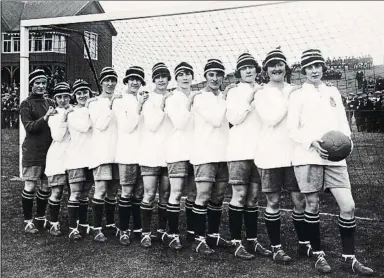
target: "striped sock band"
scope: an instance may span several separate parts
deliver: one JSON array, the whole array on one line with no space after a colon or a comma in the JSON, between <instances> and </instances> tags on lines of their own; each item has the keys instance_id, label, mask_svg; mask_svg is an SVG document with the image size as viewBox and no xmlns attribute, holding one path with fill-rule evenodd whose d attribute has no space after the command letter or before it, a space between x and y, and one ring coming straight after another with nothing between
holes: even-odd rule
<instances>
[{"instance_id":1,"label":"striped sock band","mask_svg":"<svg viewBox=\"0 0 384 278\"><path fill-rule=\"evenodd\" d=\"M49 191L45 192L40 189L37 191L36 198L36 217L45 217L48 200L51 194L51 192Z\"/></svg>"},{"instance_id":2,"label":"striped sock band","mask_svg":"<svg viewBox=\"0 0 384 278\"><path fill-rule=\"evenodd\" d=\"M243 217L244 209L243 207L239 207L229 204L228 215L229 213L229 225L231 237L231 240L241 240L241 236L243 221Z\"/></svg>"},{"instance_id":3,"label":"striped sock band","mask_svg":"<svg viewBox=\"0 0 384 278\"><path fill-rule=\"evenodd\" d=\"M206 226L207 206L203 206L195 204L194 204L193 208L195 227L194 232L195 230L195 236L197 237L202 236L200 237L205 237Z\"/></svg>"},{"instance_id":4,"label":"striped sock band","mask_svg":"<svg viewBox=\"0 0 384 278\"><path fill-rule=\"evenodd\" d=\"M106 221L106 225L116 224L115 223L115 214L116 206L117 202L116 199L110 199L106 197L105 200L105 207Z\"/></svg>"},{"instance_id":5,"label":"striped sock band","mask_svg":"<svg viewBox=\"0 0 384 278\"><path fill-rule=\"evenodd\" d=\"M207 213L208 219L208 234L214 234L219 233L219 229L221 221L222 212L223 208L223 203L214 203L210 201L209 202L207 207L208 209Z\"/></svg>"},{"instance_id":6,"label":"striped sock band","mask_svg":"<svg viewBox=\"0 0 384 278\"><path fill-rule=\"evenodd\" d=\"M104 206L104 200L93 198L92 203L93 224L94 229L101 229L102 227L102 222Z\"/></svg>"},{"instance_id":7,"label":"striped sock band","mask_svg":"<svg viewBox=\"0 0 384 278\"><path fill-rule=\"evenodd\" d=\"M309 239L308 234L306 230L306 226L304 212L302 213L298 213L294 211L293 211L291 216L297 235L299 243L302 242L308 242L309 244Z\"/></svg>"},{"instance_id":8,"label":"striped sock band","mask_svg":"<svg viewBox=\"0 0 384 278\"><path fill-rule=\"evenodd\" d=\"M319 212L315 213L310 213L306 211L304 213L304 217L307 228L307 230L309 237L310 242L314 252L322 251L321 250L320 227L320 219Z\"/></svg>"},{"instance_id":9,"label":"striped sock band","mask_svg":"<svg viewBox=\"0 0 384 278\"><path fill-rule=\"evenodd\" d=\"M355 237L356 225L355 216L351 219L346 219L339 216L338 219L339 228L341 237L341 241L342 245L343 255L354 255L355 251Z\"/></svg>"},{"instance_id":10,"label":"striped sock band","mask_svg":"<svg viewBox=\"0 0 384 278\"><path fill-rule=\"evenodd\" d=\"M140 210L141 208L141 215L142 231L143 235L145 233L149 233L151 230L151 223L153 211L153 203L146 203L142 202L141 205Z\"/></svg>"},{"instance_id":11,"label":"striped sock band","mask_svg":"<svg viewBox=\"0 0 384 278\"><path fill-rule=\"evenodd\" d=\"M272 246L277 246L281 244L280 234L281 222L281 216L280 211L278 211L274 213L270 213L266 211L264 213L264 219L266 226L268 235Z\"/></svg>"},{"instance_id":12,"label":"striped sock band","mask_svg":"<svg viewBox=\"0 0 384 278\"><path fill-rule=\"evenodd\" d=\"M69 227L75 229L77 226L77 222L79 215L79 201L73 201L69 200L67 205L68 209L68 215Z\"/></svg>"},{"instance_id":13,"label":"striped sock band","mask_svg":"<svg viewBox=\"0 0 384 278\"><path fill-rule=\"evenodd\" d=\"M179 234L179 222L180 208L180 204L172 204L168 203L167 206L167 216L168 220L169 232L171 234Z\"/></svg>"},{"instance_id":14,"label":"striped sock band","mask_svg":"<svg viewBox=\"0 0 384 278\"><path fill-rule=\"evenodd\" d=\"M259 209L258 211L258 206L255 206L251 207L245 207L244 210L244 222L246 230L246 235L247 239L256 238L257 238L258 222L258 215Z\"/></svg>"},{"instance_id":15,"label":"striped sock band","mask_svg":"<svg viewBox=\"0 0 384 278\"><path fill-rule=\"evenodd\" d=\"M60 211L60 206L61 200L55 201L49 199L48 201L50 214L50 222L56 223L57 221L58 223L58 219Z\"/></svg>"},{"instance_id":16,"label":"striped sock band","mask_svg":"<svg viewBox=\"0 0 384 278\"><path fill-rule=\"evenodd\" d=\"M87 198L83 198L85 199L80 199L79 208L79 224L85 225L88 224L88 211L89 199Z\"/></svg>"},{"instance_id":17,"label":"striped sock band","mask_svg":"<svg viewBox=\"0 0 384 278\"><path fill-rule=\"evenodd\" d=\"M134 232L139 232L139 230L141 234L142 227L141 214L141 208L140 210L141 203L143 199L141 198L133 198L132 201L132 212L133 228Z\"/></svg>"},{"instance_id":18,"label":"striped sock band","mask_svg":"<svg viewBox=\"0 0 384 278\"><path fill-rule=\"evenodd\" d=\"M194 218L193 207L194 203L189 201L190 200L186 200L185 203L186 220L187 224L187 232L193 232L194 230Z\"/></svg>"},{"instance_id":19,"label":"striped sock band","mask_svg":"<svg viewBox=\"0 0 384 278\"><path fill-rule=\"evenodd\" d=\"M122 231L126 231L129 229L129 225L131 214L131 210L132 206L131 199L129 198L124 197L120 196L119 201L118 207L119 215L119 220L120 228Z\"/></svg>"},{"instance_id":20,"label":"striped sock band","mask_svg":"<svg viewBox=\"0 0 384 278\"><path fill-rule=\"evenodd\" d=\"M166 230L167 220L167 204L158 203L158 229L161 230Z\"/></svg>"},{"instance_id":21,"label":"striped sock band","mask_svg":"<svg viewBox=\"0 0 384 278\"><path fill-rule=\"evenodd\" d=\"M35 192L33 191L27 191L24 189L21 195L22 197L22 203L24 218L26 220L31 220L32 218L33 203Z\"/></svg>"}]
</instances>

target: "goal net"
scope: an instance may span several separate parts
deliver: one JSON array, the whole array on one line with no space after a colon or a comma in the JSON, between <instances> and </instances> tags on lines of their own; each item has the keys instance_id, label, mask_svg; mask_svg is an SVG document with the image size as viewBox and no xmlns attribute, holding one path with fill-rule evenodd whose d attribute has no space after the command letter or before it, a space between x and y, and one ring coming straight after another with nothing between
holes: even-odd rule
<instances>
[{"instance_id":1,"label":"goal net","mask_svg":"<svg viewBox=\"0 0 384 278\"><path fill-rule=\"evenodd\" d=\"M328 70L323 79L337 86L344 97L357 97L364 93L369 97L375 97L375 88L363 85L356 78L357 72L362 72L367 82L375 83L378 78L384 77L384 30L381 26L381 15L384 5L380 2L278 2L263 4L252 2L240 5L233 2L218 2L210 5L200 2L180 8L155 9L124 13L119 13L24 21L22 24L29 33L28 63L21 58L30 70L39 67L45 68L49 74L52 84L64 80L72 84L76 78L85 79L92 84L94 92L98 92L97 77L102 68L106 66L113 66L119 75L117 91L124 91L122 80L128 67L136 65L144 68L147 84L142 90L152 91L154 87L151 78L151 69L156 62L164 62L172 72L176 65L183 61L187 62L194 67L193 89L199 89L205 86L203 72L206 61L211 58L218 58L223 62L226 69L226 75L223 87L236 81L234 74L237 57L247 50L261 63L267 53L278 46L285 54L292 71L287 81L297 84L302 84L306 78L300 73L300 59L302 51L311 48L319 48L327 61ZM383 133L358 129L355 114L351 121L355 146L354 152L348 159L352 184L382 184L384 175L383 162L384 141ZM261 73L257 80L261 82L267 82L266 73ZM23 70L21 80L21 84L27 80L28 71ZM168 88L172 89L177 86L173 77ZM26 98L25 88L22 93Z\"/></svg>"}]
</instances>

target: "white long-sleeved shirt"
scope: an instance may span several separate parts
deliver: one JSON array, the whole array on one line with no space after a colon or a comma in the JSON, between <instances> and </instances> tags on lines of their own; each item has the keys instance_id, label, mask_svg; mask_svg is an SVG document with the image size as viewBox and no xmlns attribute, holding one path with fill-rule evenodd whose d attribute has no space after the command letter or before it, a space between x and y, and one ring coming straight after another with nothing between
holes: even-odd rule
<instances>
[{"instance_id":1,"label":"white long-sleeved shirt","mask_svg":"<svg viewBox=\"0 0 384 278\"><path fill-rule=\"evenodd\" d=\"M66 154L68 148L70 140L70 136L68 130L68 126L67 122L62 121L65 110L64 108L60 108L56 108L58 113L48 118L48 124L51 131L51 135L53 140L48 151L46 159L46 163L45 174L48 176L58 175L61 174L65 174L66 166L65 168Z\"/></svg>"},{"instance_id":2,"label":"white long-sleeved shirt","mask_svg":"<svg viewBox=\"0 0 384 278\"><path fill-rule=\"evenodd\" d=\"M293 148L294 142L289 136L287 126L287 114L289 102L289 96L293 86L287 83L284 83L284 88L281 90L268 84L264 86L264 88L256 93L254 101L256 111L260 117L262 125L254 161L257 166L263 169L267 169L291 166L291 155Z\"/></svg>"},{"instance_id":3,"label":"white long-sleeved shirt","mask_svg":"<svg viewBox=\"0 0 384 278\"><path fill-rule=\"evenodd\" d=\"M193 114L193 147L191 155L191 163L195 165L216 162L226 162L226 151L228 142L229 128L229 123L225 117L226 109L226 101L222 98L222 94L216 95L211 92L202 91L202 94L196 96L191 110Z\"/></svg>"},{"instance_id":4,"label":"white long-sleeved shirt","mask_svg":"<svg viewBox=\"0 0 384 278\"><path fill-rule=\"evenodd\" d=\"M68 128L71 138L67 152L66 165L66 169L75 169L89 167L90 163L91 156L92 150L91 146L92 142L92 125L88 109L85 107L80 107L74 106L74 111L68 114Z\"/></svg>"},{"instance_id":5,"label":"white long-sleeved shirt","mask_svg":"<svg viewBox=\"0 0 384 278\"><path fill-rule=\"evenodd\" d=\"M90 103L88 109L92 124L92 148L90 164L90 168L95 168L103 164L109 164L115 162L115 157L117 137L117 125L116 120L110 108L111 101L107 98L99 97L96 101Z\"/></svg>"},{"instance_id":6,"label":"white long-sleeved shirt","mask_svg":"<svg viewBox=\"0 0 384 278\"><path fill-rule=\"evenodd\" d=\"M139 126L140 126L141 116L137 112L138 100L136 95L125 93L123 93L122 97L114 100L112 109L117 122L117 139L115 151L115 162L121 164L139 164L140 131Z\"/></svg>"},{"instance_id":7,"label":"white long-sleeved shirt","mask_svg":"<svg viewBox=\"0 0 384 278\"><path fill-rule=\"evenodd\" d=\"M321 139L324 134L330 131L335 130L339 131L350 137L351 133L340 94L336 87L331 87L321 83L317 89L311 84L304 83L302 88L292 93L291 95L287 119L287 124L289 135L295 142L292 157L292 165L299 165L313 164L318 165L337 165L346 166L346 161L333 162L322 159L311 145L314 140Z\"/></svg>"},{"instance_id":8,"label":"white long-sleeved shirt","mask_svg":"<svg viewBox=\"0 0 384 278\"><path fill-rule=\"evenodd\" d=\"M166 149L167 139L172 130L172 125L167 115L160 107L163 99L163 95L154 92L149 94L148 98L144 104L141 115L142 115L142 120L140 129L141 133L139 163L141 165L151 167L159 167L157 166L165 167L167 166L166 159Z\"/></svg>"},{"instance_id":9,"label":"white long-sleeved shirt","mask_svg":"<svg viewBox=\"0 0 384 278\"><path fill-rule=\"evenodd\" d=\"M172 124L172 130L169 136L166 148L166 159L167 163L170 163L182 161L189 161L191 153L192 146L193 128L193 116L191 112L187 110L188 97L184 93L177 90L177 89L172 92L172 95L168 97L166 101L165 110Z\"/></svg>"},{"instance_id":10,"label":"white long-sleeved shirt","mask_svg":"<svg viewBox=\"0 0 384 278\"><path fill-rule=\"evenodd\" d=\"M261 122L259 116L254 108L254 104L249 104L248 100L253 93L253 89L246 83L240 83L237 87L230 89L227 96L227 107L226 118L233 126L229 131L229 137L227 151L227 161L253 160L256 147L261 128Z\"/></svg>"}]
</instances>

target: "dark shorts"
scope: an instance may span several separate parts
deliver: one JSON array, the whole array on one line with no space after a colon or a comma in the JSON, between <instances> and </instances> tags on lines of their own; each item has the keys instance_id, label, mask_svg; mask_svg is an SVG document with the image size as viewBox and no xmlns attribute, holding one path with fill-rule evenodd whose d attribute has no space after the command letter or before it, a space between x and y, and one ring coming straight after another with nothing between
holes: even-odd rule
<instances>
[{"instance_id":1,"label":"dark shorts","mask_svg":"<svg viewBox=\"0 0 384 278\"><path fill-rule=\"evenodd\" d=\"M93 174L95 182L96 181L101 181L118 180L119 178L119 170L117 164L103 164L93 169Z\"/></svg>"},{"instance_id":2,"label":"dark shorts","mask_svg":"<svg viewBox=\"0 0 384 278\"><path fill-rule=\"evenodd\" d=\"M256 183L260 184L261 182L260 176L257 169L256 165L255 165L253 160L244 160L240 161L234 161L228 162L229 178L229 183L232 185L242 185L252 183Z\"/></svg>"},{"instance_id":3,"label":"dark shorts","mask_svg":"<svg viewBox=\"0 0 384 278\"><path fill-rule=\"evenodd\" d=\"M48 186L51 187L67 185L68 183L68 179L67 174L57 174L59 175L48 176Z\"/></svg>"},{"instance_id":4,"label":"dark shorts","mask_svg":"<svg viewBox=\"0 0 384 278\"><path fill-rule=\"evenodd\" d=\"M93 175L93 171L91 169L85 168L80 168L76 169L73 169L67 170L68 175L68 179L69 183L84 182L88 182L90 183L94 181Z\"/></svg>"},{"instance_id":5,"label":"dark shorts","mask_svg":"<svg viewBox=\"0 0 384 278\"><path fill-rule=\"evenodd\" d=\"M44 174L45 168L45 166L30 166L26 167L23 167L22 170L22 175L24 180L28 181L32 181L47 180L47 176Z\"/></svg>"},{"instance_id":6,"label":"dark shorts","mask_svg":"<svg viewBox=\"0 0 384 278\"><path fill-rule=\"evenodd\" d=\"M262 192L270 193L271 192L280 192L282 189L291 192L300 192L300 191L295 175L293 167L283 167L279 168L265 169L257 168L260 175L261 179Z\"/></svg>"},{"instance_id":7,"label":"dark shorts","mask_svg":"<svg viewBox=\"0 0 384 278\"><path fill-rule=\"evenodd\" d=\"M301 193L312 193L322 191L320 190L328 191L333 188L345 188L349 189L351 188L347 166L340 166L318 165L304 165L300 166L294 166L294 171Z\"/></svg>"},{"instance_id":8,"label":"dark shorts","mask_svg":"<svg viewBox=\"0 0 384 278\"><path fill-rule=\"evenodd\" d=\"M168 163L167 166L168 170L168 174L169 178L182 178L190 176L194 176L194 172L193 165L188 162L190 161L180 161L178 162Z\"/></svg>"},{"instance_id":9,"label":"dark shorts","mask_svg":"<svg viewBox=\"0 0 384 278\"><path fill-rule=\"evenodd\" d=\"M196 182L228 182L229 176L228 171L228 167L226 162L217 162L215 163L211 163L196 165L194 165L195 179Z\"/></svg>"},{"instance_id":10,"label":"dark shorts","mask_svg":"<svg viewBox=\"0 0 384 278\"><path fill-rule=\"evenodd\" d=\"M135 185L137 184L140 173L140 169L138 164L118 164L119 174L120 180L120 184L123 185Z\"/></svg>"},{"instance_id":11,"label":"dark shorts","mask_svg":"<svg viewBox=\"0 0 384 278\"><path fill-rule=\"evenodd\" d=\"M143 176L168 176L168 171L167 167L156 167L140 166L141 174Z\"/></svg>"}]
</instances>

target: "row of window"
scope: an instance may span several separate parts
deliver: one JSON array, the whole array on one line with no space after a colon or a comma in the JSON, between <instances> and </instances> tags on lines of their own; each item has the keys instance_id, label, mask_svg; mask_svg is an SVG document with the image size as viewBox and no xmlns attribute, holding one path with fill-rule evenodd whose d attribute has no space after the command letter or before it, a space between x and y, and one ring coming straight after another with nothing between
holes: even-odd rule
<instances>
[{"instance_id":1,"label":"row of window","mask_svg":"<svg viewBox=\"0 0 384 278\"><path fill-rule=\"evenodd\" d=\"M66 36L57 34L44 34L40 36L30 36L29 41L29 52L50 52L61 53L66 54L66 50L67 40ZM20 37L18 36L7 34L3 34L2 45L2 53L20 53ZM84 31L85 39L87 43L90 53L90 55L93 60L97 60L98 55L98 36L96 33ZM87 52L84 46L84 58L88 58Z\"/></svg>"},{"instance_id":2,"label":"row of window","mask_svg":"<svg viewBox=\"0 0 384 278\"><path fill-rule=\"evenodd\" d=\"M62 35L45 34L41 36L30 36L29 41L29 52L47 52L66 53L66 38ZM20 36L12 36L8 34L3 34L3 50L2 48L3 53L16 53L20 52Z\"/></svg>"}]
</instances>

